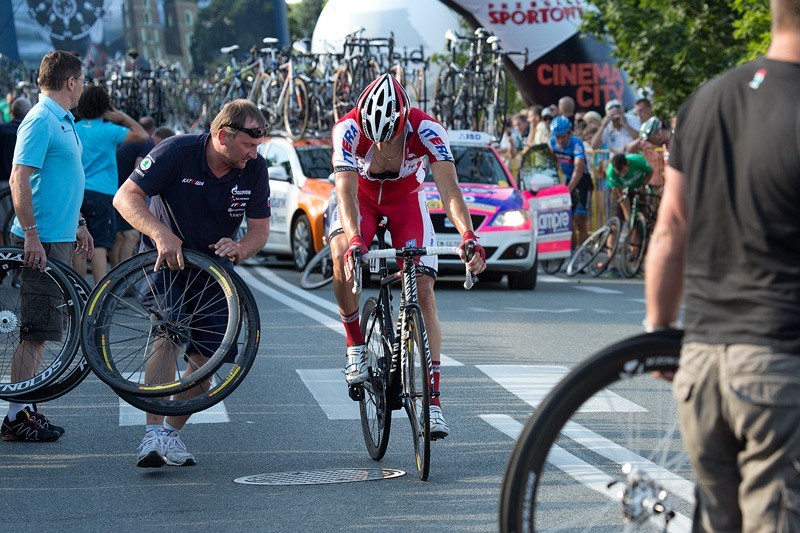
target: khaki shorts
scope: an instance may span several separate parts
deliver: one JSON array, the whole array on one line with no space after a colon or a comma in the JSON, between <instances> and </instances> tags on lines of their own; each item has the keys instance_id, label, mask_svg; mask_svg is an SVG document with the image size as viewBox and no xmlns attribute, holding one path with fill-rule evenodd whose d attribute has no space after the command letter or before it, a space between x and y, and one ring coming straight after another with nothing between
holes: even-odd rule
<instances>
[{"instance_id":1,"label":"khaki shorts","mask_svg":"<svg viewBox=\"0 0 800 533\"><path fill-rule=\"evenodd\" d=\"M23 340L46 341L61 341L62 333L67 324L62 311L64 299L64 295L57 285L47 276L36 269L22 267L20 275L20 295L21 301L20 310L22 330L19 337ZM55 259L70 267L75 248L75 243L42 243L48 260ZM24 240L15 236L11 239L18 246L24 246Z\"/></svg>"},{"instance_id":2,"label":"khaki shorts","mask_svg":"<svg viewBox=\"0 0 800 533\"><path fill-rule=\"evenodd\" d=\"M693 342L683 346L679 369L675 378L673 392L679 403L683 441L697 479L694 531L765 533L800 532L800 354L787 354L766 346L741 344L733 345L713 345Z\"/></svg>"}]
</instances>

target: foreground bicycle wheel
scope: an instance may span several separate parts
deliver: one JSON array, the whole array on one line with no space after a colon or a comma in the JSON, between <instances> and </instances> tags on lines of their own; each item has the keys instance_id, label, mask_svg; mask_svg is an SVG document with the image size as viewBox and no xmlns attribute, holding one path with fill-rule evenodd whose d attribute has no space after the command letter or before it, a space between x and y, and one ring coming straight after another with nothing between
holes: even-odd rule
<instances>
[{"instance_id":1,"label":"foreground bicycle wheel","mask_svg":"<svg viewBox=\"0 0 800 533\"><path fill-rule=\"evenodd\" d=\"M431 383L430 366L430 353L421 313L416 309L409 309L407 313L407 324L402 341L406 355L404 371L406 375L405 383L407 396L405 400L405 408L411 424L414 441L414 448L417 467L420 481L428 480L430 465L430 415L429 411Z\"/></svg>"},{"instance_id":2,"label":"foreground bicycle wheel","mask_svg":"<svg viewBox=\"0 0 800 533\"><path fill-rule=\"evenodd\" d=\"M363 393L359 401L359 407L362 431L367 449L372 459L377 460L382 459L386 451L389 439L391 424L391 410L388 406L387 392L391 357L389 347L386 345L382 313L376 298L370 297L365 302L362 310L361 321L361 329L366 341L366 350L365 355L368 367L369 377L362 385Z\"/></svg>"},{"instance_id":3,"label":"foreground bicycle wheel","mask_svg":"<svg viewBox=\"0 0 800 533\"><path fill-rule=\"evenodd\" d=\"M670 331L632 337L606 348L578 365L561 380L537 408L521 432L506 469L501 493L500 528L503 532L538 531L690 531L693 508L693 475L679 435L677 406L671 395L671 384L649 374L656 371L669 372L677 370L682 332Z\"/></svg>"},{"instance_id":4,"label":"foreground bicycle wheel","mask_svg":"<svg viewBox=\"0 0 800 533\"><path fill-rule=\"evenodd\" d=\"M260 318L255 298L240 276L234 272L228 272L235 285L240 304L240 319L235 340L235 357L226 359L220 367L212 374L210 383L198 385L174 396L157 398L136 396L115 390L120 397L131 405L143 411L164 416L186 416L205 410L215 405L230 395L242 382L247 375L256 358L260 341Z\"/></svg>"},{"instance_id":5,"label":"foreground bicycle wheel","mask_svg":"<svg viewBox=\"0 0 800 533\"><path fill-rule=\"evenodd\" d=\"M234 343L239 321L239 299L231 278L222 266L207 256L190 250L184 250L184 270L173 271L163 268L154 273L157 251L151 251L137 255L121 263L107 274L92 291L82 322L82 346L85 357L98 377L115 389L139 396L161 397L181 392L206 379L223 363ZM201 363L191 363L187 355L199 353L205 356Z\"/></svg>"},{"instance_id":6,"label":"foreground bicycle wheel","mask_svg":"<svg viewBox=\"0 0 800 533\"><path fill-rule=\"evenodd\" d=\"M64 373L52 382L32 392L24 394L14 400L20 403L40 403L50 401L67 394L81 383L91 371L90 366L81 353L76 353ZM77 296L81 312L85 306L91 289L87 281L70 267L50 258L47 262L59 267L72 284ZM77 344L75 350L80 349Z\"/></svg>"},{"instance_id":7,"label":"foreground bicycle wheel","mask_svg":"<svg viewBox=\"0 0 800 533\"><path fill-rule=\"evenodd\" d=\"M308 290L320 288L332 282L333 278L333 264L330 246L326 245L310 260L303 271L300 281L301 287Z\"/></svg>"},{"instance_id":8,"label":"foreground bicycle wheel","mask_svg":"<svg viewBox=\"0 0 800 533\"><path fill-rule=\"evenodd\" d=\"M610 246L616 247L616 238L613 245L609 242L609 237L612 233L614 228L619 228L619 219L613 216L606 224L591 234L580 246L573 254L567 264L566 273L569 277L574 276L583 271L590 265L601 252L605 252L607 256L614 256Z\"/></svg>"},{"instance_id":9,"label":"foreground bicycle wheel","mask_svg":"<svg viewBox=\"0 0 800 533\"><path fill-rule=\"evenodd\" d=\"M55 263L50 263L44 271L23 266L24 251L20 248L2 247L0 251L0 398L14 401L26 395L35 393L53 383L68 370L78 350L79 334L80 308L78 297L69 279ZM15 354L21 362L17 375L12 374L12 364ZM22 299L23 291L28 294L26 301L35 301L35 307L23 306Z\"/></svg>"}]
</instances>

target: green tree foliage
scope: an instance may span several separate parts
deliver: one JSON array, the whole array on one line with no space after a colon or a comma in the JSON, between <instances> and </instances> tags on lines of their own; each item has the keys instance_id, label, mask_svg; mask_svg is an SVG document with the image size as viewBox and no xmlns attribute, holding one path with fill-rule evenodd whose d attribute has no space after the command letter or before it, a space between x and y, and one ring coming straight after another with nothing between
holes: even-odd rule
<instances>
[{"instance_id":1,"label":"green tree foliage","mask_svg":"<svg viewBox=\"0 0 800 533\"><path fill-rule=\"evenodd\" d=\"M656 113L670 116L699 85L740 62L765 51L768 42L769 18L766 0L643 0L592 0L598 9L584 12L583 30L613 46L621 68L627 72L633 83L653 89Z\"/></svg>"},{"instance_id":2,"label":"green tree foliage","mask_svg":"<svg viewBox=\"0 0 800 533\"><path fill-rule=\"evenodd\" d=\"M292 42L293 41L305 38L311 38L319 16L328 0L304 0L301 2L287 5L288 9L289 29Z\"/></svg>"},{"instance_id":3,"label":"green tree foliage","mask_svg":"<svg viewBox=\"0 0 800 533\"><path fill-rule=\"evenodd\" d=\"M247 52L253 45L261 47L263 38L275 35L273 3L260 0L212 0L208 6L198 12L194 34L190 49L194 62L196 72L200 73L227 62L227 58L220 53L219 49L224 46L238 44L241 52Z\"/></svg>"}]
</instances>

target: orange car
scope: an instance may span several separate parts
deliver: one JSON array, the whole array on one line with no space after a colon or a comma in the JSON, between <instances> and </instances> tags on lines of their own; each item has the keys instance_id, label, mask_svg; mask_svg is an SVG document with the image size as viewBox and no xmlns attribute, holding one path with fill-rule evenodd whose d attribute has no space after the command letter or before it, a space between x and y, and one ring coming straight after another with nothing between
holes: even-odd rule
<instances>
[{"instance_id":1,"label":"orange car","mask_svg":"<svg viewBox=\"0 0 800 533\"><path fill-rule=\"evenodd\" d=\"M306 138L294 141L284 137L274 136L267 139L259 147L258 151L266 159L269 170L271 198L271 218L269 239L261 253L280 256L291 257L296 269L303 270L307 263L323 245L323 216L327 208L333 185L329 178L332 172L332 146L329 138Z\"/></svg>"}]
</instances>

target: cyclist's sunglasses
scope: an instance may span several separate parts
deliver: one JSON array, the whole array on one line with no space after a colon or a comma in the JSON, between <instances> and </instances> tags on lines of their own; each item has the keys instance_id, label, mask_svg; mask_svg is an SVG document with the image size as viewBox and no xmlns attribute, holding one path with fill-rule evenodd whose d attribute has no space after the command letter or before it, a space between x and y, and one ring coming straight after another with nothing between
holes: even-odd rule
<instances>
[{"instance_id":1,"label":"cyclist's sunglasses","mask_svg":"<svg viewBox=\"0 0 800 533\"><path fill-rule=\"evenodd\" d=\"M266 136L269 130L268 128L244 128L232 125L225 125L225 127L238 131L245 133L251 137L257 139L262 138Z\"/></svg>"}]
</instances>

